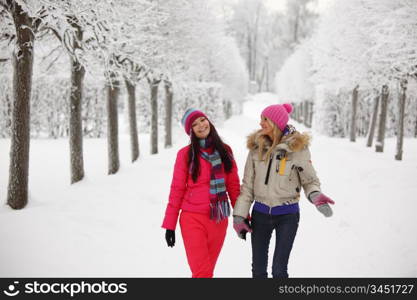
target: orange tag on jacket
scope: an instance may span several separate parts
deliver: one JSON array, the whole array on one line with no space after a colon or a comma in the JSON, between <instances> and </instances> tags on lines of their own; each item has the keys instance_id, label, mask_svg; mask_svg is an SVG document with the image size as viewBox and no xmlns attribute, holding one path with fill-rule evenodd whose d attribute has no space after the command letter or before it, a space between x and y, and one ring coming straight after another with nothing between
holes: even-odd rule
<instances>
[{"instance_id":1,"label":"orange tag on jacket","mask_svg":"<svg viewBox=\"0 0 417 300\"><path fill-rule=\"evenodd\" d=\"M284 175L286 166L286 157L284 157L284 158L280 160L279 173L279 175Z\"/></svg>"}]
</instances>

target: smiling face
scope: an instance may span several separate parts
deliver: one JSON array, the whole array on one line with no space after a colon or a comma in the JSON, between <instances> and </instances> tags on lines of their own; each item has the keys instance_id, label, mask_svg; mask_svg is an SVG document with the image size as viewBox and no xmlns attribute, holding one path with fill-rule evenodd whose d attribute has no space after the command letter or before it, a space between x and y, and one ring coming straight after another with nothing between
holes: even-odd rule
<instances>
[{"instance_id":1,"label":"smiling face","mask_svg":"<svg viewBox=\"0 0 417 300\"><path fill-rule=\"evenodd\" d=\"M210 124L207 118L203 117L198 117L192 124L192 129L197 138L202 139L206 138L209 135L210 131Z\"/></svg>"},{"instance_id":2,"label":"smiling face","mask_svg":"<svg viewBox=\"0 0 417 300\"><path fill-rule=\"evenodd\" d=\"M262 129L261 134L266 135L268 135L273 141L273 131L274 129L272 125L271 127L270 121L269 123L267 119L265 116L261 115L261 119L259 125L260 125Z\"/></svg>"}]
</instances>

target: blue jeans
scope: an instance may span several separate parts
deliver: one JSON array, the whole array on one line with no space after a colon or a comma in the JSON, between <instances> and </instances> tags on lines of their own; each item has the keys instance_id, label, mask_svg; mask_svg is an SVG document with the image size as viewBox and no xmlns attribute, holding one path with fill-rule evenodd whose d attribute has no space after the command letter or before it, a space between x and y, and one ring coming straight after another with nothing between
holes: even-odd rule
<instances>
[{"instance_id":1,"label":"blue jeans","mask_svg":"<svg viewBox=\"0 0 417 300\"><path fill-rule=\"evenodd\" d=\"M297 231L300 216L299 212L291 214L277 215L272 215L266 214L253 210L251 220L252 232L251 236L252 250L252 278L267 278L268 253L271 236L274 229L275 229L276 241L273 258L272 273L273 278L287 278L288 276L287 268L289 257Z\"/></svg>"}]
</instances>

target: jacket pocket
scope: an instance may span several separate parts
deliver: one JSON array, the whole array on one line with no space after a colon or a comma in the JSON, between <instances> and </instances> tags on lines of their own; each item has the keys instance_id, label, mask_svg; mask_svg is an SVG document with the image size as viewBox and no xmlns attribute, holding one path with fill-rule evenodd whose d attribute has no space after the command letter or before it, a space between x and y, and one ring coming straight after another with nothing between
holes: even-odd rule
<instances>
[{"instance_id":1,"label":"jacket pocket","mask_svg":"<svg viewBox=\"0 0 417 300\"><path fill-rule=\"evenodd\" d=\"M268 163L268 162L263 161L259 160L256 156L256 158L253 158L254 166L254 173L255 175L253 188L254 196L255 199L259 198L261 199L265 198L265 197L267 193L267 185L265 185L265 180ZM272 170L269 171L272 173Z\"/></svg>"},{"instance_id":2,"label":"jacket pocket","mask_svg":"<svg viewBox=\"0 0 417 300\"><path fill-rule=\"evenodd\" d=\"M285 196L294 196L300 193L300 186L297 172L296 167L297 166L292 163L292 161L287 161L286 163L285 170L280 173L278 169L278 171L276 175L278 180L278 185L280 192L283 192Z\"/></svg>"}]
</instances>

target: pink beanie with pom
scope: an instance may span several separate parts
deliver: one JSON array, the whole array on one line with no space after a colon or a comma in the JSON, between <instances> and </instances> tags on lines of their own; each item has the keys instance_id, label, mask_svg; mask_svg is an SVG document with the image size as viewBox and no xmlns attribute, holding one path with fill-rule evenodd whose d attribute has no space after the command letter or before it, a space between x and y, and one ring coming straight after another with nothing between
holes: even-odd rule
<instances>
[{"instance_id":1,"label":"pink beanie with pom","mask_svg":"<svg viewBox=\"0 0 417 300\"><path fill-rule=\"evenodd\" d=\"M262 115L268 118L282 131L284 131L289 119L289 114L292 112L293 108L291 104L287 103L281 105L280 104L272 105L271 105L267 107L263 110L261 115Z\"/></svg>"}]
</instances>

